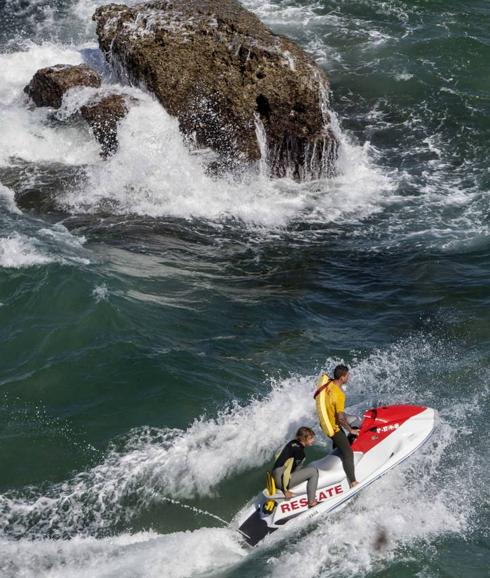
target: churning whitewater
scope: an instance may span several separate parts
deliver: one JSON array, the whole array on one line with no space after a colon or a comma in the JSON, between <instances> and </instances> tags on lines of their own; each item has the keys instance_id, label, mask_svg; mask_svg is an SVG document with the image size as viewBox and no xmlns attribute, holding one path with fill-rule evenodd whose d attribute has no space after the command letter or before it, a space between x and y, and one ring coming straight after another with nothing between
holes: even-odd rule
<instances>
[{"instance_id":1,"label":"churning whitewater","mask_svg":"<svg viewBox=\"0 0 490 578\"><path fill-rule=\"evenodd\" d=\"M340 145L333 176L304 182L270 176L266 133L258 115L254 123L261 160L247 172L217 176L206 170L214 152L190 149L177 122L143 86L130 86L110 68L98 46L92 15L104 0L6 1L0 8L0 424L0 574L1 578L186 577L408 577L487 576L489 560L486 424L490 416L490 257L489 104L490 12L485 2L387 1L245 0L241 2L275 32L293 39L327 72L332 93L321 93L325 116ZM318 426L312 395L318 374L342 362L351 366L347 411L359 415L372 406L404 403L433 407L439 415L433 436L418 452L364 490L341 511L269 537L252 551L237 530L237 514L262 487L275 452L304 425L317 431L316 445L307 451L307 460L319 459L332 448ZM34 107L24 90L36 71L47 66L87 64L102 74L101 94L126 94L134 100L127 115L118 123L118 151L104 161L90 128L72 115L95 94L89 87L68 91L59 110Z\"/></svg>"}]
</instances>

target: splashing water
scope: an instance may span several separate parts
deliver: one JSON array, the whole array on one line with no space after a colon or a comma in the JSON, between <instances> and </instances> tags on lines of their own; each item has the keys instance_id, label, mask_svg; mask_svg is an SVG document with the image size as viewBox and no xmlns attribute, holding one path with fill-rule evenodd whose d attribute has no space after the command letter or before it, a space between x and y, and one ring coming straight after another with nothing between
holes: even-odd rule
<instances>
[{"instance_id":1,"label":"splashing water","mask_svg":"<svg viewBox=\"0 0 490 578\"><path fill-rule=\"evenodd\" d=\"M231 530L206 528L190 532L180 532L164 536L151 532L147 532L101 539L76 537L68 541L55 540L8 542L0 540L0 573L4 576L12 576L21 575L26 578L38 578L43 575L52 578L91 578L95 576L134 578L160 578L164 575L169 578L189 578L205 572L217 571L230 566L240 561L246 553Z\"/></svg>"},{"instance_id":2,"label":"splashing water","mask_svg":"<svg viewBox=\"0 0 490 578\"><path fill-rule=\"evenodd\" d=\"M70 481L52 486L47 492L40 494L32 488L27 495L17 492L4 494L0 498L0 529L5 536L29 536L36 537L97 534L164 499L179 499L215 495L215 489L220 482L266 462L277 447L301 425L314 425L316 421L310 397L316 376L292 377L274 385L269 394L244 406L232 406L212 419L201 418L193 423L187 430L140 428L130 433L120 448L114 445L101 465L75 475ZM350 394L356 410L371 404L360 391L376 388L376 396L386 402L418 403L423 393L416 388L403 386L414 383L413 360L423 351L426 359L440 355L441 346L423 341L412 340L387 351L376 353L355 365L351 373L357 388ZM407 466L404 472L410 472L407 490L420 483L428 487L420 496L435 495L439 490L438 482L445 477L438 474L435 482L430 473L442 466L455 443L458 429L452 429L449 424L451 419L458 419L452 411L449 415L442 404L441 411L443 427L436 441L431 442L431 450L418 457L418 468L427 473L417 480L414 466ZM449 510L448 497L454 506L458 503L467 509L466 519L472 517L466 490L456 501L446 481L441 490L442 505ZM457 491L471 483L466 459L459 464L462 476ZM461 415L466 416L469 409L478 414L479 407L473 400ZM283 406L291 409L285 415L282 410ZM397 484L393 495L401 489ZM382 372L377 372L376 367L383 367ZM271 431L270 424L273 420L275 426ZM251 447L251 431L254 439Z\"/></svg>"}]
</instances>

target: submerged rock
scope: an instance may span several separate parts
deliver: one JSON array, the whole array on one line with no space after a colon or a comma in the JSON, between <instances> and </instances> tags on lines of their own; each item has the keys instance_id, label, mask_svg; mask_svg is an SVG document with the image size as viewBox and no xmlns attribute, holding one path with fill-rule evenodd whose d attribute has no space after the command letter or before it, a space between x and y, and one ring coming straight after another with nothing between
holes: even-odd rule
<instances>
[{"instance_id":1,"label":"submerged rock","mask_svg":"<svg viewBox=\"0 0 490 578\"><path fill-rule=\"evenodd\" d=\"M100 75L88 66L84 64L75 66L60 64L38 70L28 85L24 89L38 107L48 107L59 108L62 103L64 94L73 87L100 87L101 83L101 79Z\"/></svg>"},{"instance_id":2,"label":"submerged rock","mask_svg":"<svg viewBox=\"0 0 490 578\"><path fill-rule=\"evenodd\" d=\"M118 122L127 115L128 109L126 99L123 95L117 94L111 94L88 103L80 108L80 114L87 122L91 128L94 135L101 145L101 154L105 158L115 153L118 147L117 130Z\"/></svg>"},{"instance_id":3,"label":"submerged rock","mask_svg":"<svg viewBox=\"0 0 490 578\"><path fill-rule=\"evenodd\" d=\"M181 130L192 145L211 148L219 153L222 165L227 168L266 160L271 174L277 176L289 175L299 179L316 178L333 171L338 141L329 127L330 118L324 102L328 83L322 70L291 40L274 34L254 15L246 10L235 0L158 0L130 7L112 4L98 8L94 15L100 45L114 69L132 83L144 86L153 93L168 112L179 119Z\"/></svg>"}]
</instances>

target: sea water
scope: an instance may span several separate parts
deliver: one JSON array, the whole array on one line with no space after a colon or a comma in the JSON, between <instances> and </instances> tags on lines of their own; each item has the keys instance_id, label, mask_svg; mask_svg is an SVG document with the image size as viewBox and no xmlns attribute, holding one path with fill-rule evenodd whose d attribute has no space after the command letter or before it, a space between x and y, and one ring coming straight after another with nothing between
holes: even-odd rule
<instances>
[{"instance_id":1,"label":"sea water","mask_svg":"<svg viewBox=\"0 0 490 578\"><path fill-rule=\"evenodd\" d=\"M490 180L488 159L490 155L490 5L487 1L247 0L242 2L275 31L295 39L325 70L331 82L330 113L341 144L335 177L307 183L269 179L266 164L239 179L209 177L201 156L186 149L175 120L141 89L118 84L98 50L91 14L104 0L4 1L0 13L0 577L306 577L488 577L488 443L490 355ZM285 536L277 532L252 552L226 523L262 486L273 452L303 424L318 429L311 395L318 372L343 361L353 367L347 395L349 410L357 414L378 403L416 403L434 407L440 416L435 434L421 451L367 489L340 512ZM119 127L119 151L105 162L88 128L66 119L89 95L86 89L71 93L54 119L48 109L33 109L22 90L37 69L48 65L88 63L104 74L104 90L129 91L138 100ZM14 198L36 194L34 208L21 210ZM320 431L312 459L329 451Z\"/></svg>"}]
</instances>

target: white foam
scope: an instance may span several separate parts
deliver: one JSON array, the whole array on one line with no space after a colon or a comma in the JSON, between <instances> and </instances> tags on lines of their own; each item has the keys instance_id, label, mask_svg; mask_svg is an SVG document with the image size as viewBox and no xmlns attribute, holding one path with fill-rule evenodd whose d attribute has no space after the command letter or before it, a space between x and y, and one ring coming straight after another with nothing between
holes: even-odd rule
<instances>
[{"instance_id":1,"label":"white foam","mask_svg":"<svg viewBox=\"0 0 490 578\"><path fill-rule=\"evenodd\" d=\"M271 458L274 450L303 423L311 424L314 418L311 401L311 380L291 378L276 386L264 400L257 399L245 406L232 406L224 410L216 418L198 419L186 430L170 429L140 428L130 433L124 447L112 449L102 463L90 470L79 474L65 483L53 486L48 494L27 501L20 495L0 495L1 512L0 528L9 533L28 531L31 536L41 537L49 533L77 533L96 532L126 518L131 518L136 512L168 497L172 499L214 495L216 486L226 478L262 464ZM126 498L137 490L137 504L131 509L123 505ZM282 411L284 407L290 408L287 413ZM273 421L276 426L271 430L270 425ZM255 444L250 438L252 431Z\"/></svg>"},{"instance_id":2,"label":"white foam","mask_svg":"<svg viewBox=\"0 0 490 578\"><path fill-rule=\"evenodd\" d=\"M395 79L399 81L407 81L412 79L414 75L410 73L403 71L405 72L401 72L395 75Z\"/></svg>"},{"instance_id":3,"label":"white foam","mask_svg":"<svg viewBox=\"0 0 490 578\"><path fill-rule=\"evenodd\" d=\"M92 292L93 297L94 296L96 303L99 303L107 300L109 295L109 291L106 285L104 284L100 284L102 285L97 285Z\"/></svg>"},{"instance_id":4,"label":"white foam","mask_svg":"<svg viewBox=\"0 0 490 578\"><path fill-rule=\"evenodd\" d=\"M203 218L211 220L240 219L248 224L272 227L282 227L295 220L329 222L352 218L358 220L379 209L379 200L393 189L389 179L373 167L370 158L372 151L367 145L363 148L350 143L347 137L341 135L342 142L338 178L299 184L287 179L272 180L264 178L263 172L250 174L240 181L228 179L213 179L205 173L200 155L190 153L184 144L176 120L168 115L157 102L137 89L131 89L133 95L138 98L139 104L132 107L127 117L119 125L119 151L107 161L94 164L86 170L87 180L78 190L67 196L65 201L68 210L80 212L94 212L110 205L114 213L146 215L154 217L167 216L190 218ZM80 96L82 91L71 95Z\"/></svg>"},{"instance_id":5,"label":"white foam","mask_svg":"<svg viewBox=\"0 0 490 578\"><path fill-rule=\"evenodd\" d=\"M19 268L30 267L38 265L43 265L55 261L52 257L45 255L39 245L36 239L18 233L14 233L6 237L0 237L0 267L7 268Z\"/></svg>"},{"instance_id":6,"label":"white foam","mask_svg":"<svg viewBox=\"0 0 490 578\"><path fill-rule=\"evenodd\" d=\"M124 444L120 443L109 451L103 462L63 483L53 485L48 491L27 499L21 492L0 495L0 527L6 535L39 537L97 533L120 522L127 523L132 517L162 501L215 495L217 486L227 479L260 466L271 459L275 450L302 425L317 427L312 395L316 375L287 378L272 385L269 394L244 406L232 405L213 418L200 417L185 430L175 429L139 428L129 433ZM382 350L354 364L352 375L353 386L349 393L350 411L361 412L375 400L385 403L425 403L441 410L441 396L431 396L430 389L415 387L414 370L420 357L429 363L445 355L443 346L421 338L400 343L387 350ZM449 424L428 453L423 454L417 467L437 470L445 457L445 451L454 441L454 433L461 430L461 420L467 419L468 411L475 413L481 405L470 399L461 415L452 412L442 418ZM465 460L461 460L461 482L455 490L462 493L458 502L451 493L451 488L443 481L424 476L421 483L427 484L420 497L432 496L442 482L441 513L445 518L449 494L455 510L466 508L469 517L472 509L467 496L471 482ZM412 476L409 487L416 487L419 482L417 476ZM319 435L317 443L325 445L326 441ZM329 360L328 369L340 360ZM448 402L453 409L454 402L452 398Z\"/></svg>"},{"instance_id":7,"label":"white foam","mask_svg":"<svg viewBox=\"0 0 490 578\"><path fill-rule=\"evenodd\" d=\"M276 2L269 0L242 0L241 3L244 7L253 12L262 20L270 26L285 25L292 25L296 27L300 25L304 27L323 23L333 17L329 14L323 14L320 12L322 8L322 3L317 1L309 2L302 5L296 2L288 0L285 2Z\"/></svg>"},{"instance_id":8,"label":"white foam","mask_svg":"<svg viewBox=\"0 0 490 578\"><path fill-rule=\"evenodd\" d=\"M204 528L190 532L182 532L166 535L147 532L101 539L76 537L68 541L56 540L0 542L0 575L5 576L21 576L25 578L93 578L97 576L124 578L186 578L217 570L231 565L242 559L246 552L239 544L235 533L230 530Z\"/></svg>"},{"instance_id":9,"label":"white foam","mask_svg":"<svg viewBox=\"0 0 490 578\"><path fill-rule=\"evenodd\" d=\"M59 246L63 245L67 249L73 249L77 250L82 249L87 239L83 236L78 236L73 234L61 223L57 223L48 228L39 228L38 234L45 239L52 240Z\"/></svg>"},{"instance_id":10,"label":"white foam","mask_svg":"<svg viewBox=\"0 0 490 578\"><path fill-rule=\"evenodd\" d=\"M21 214L21 212L17 206L15 200L15 195L13 191L4 185L0 184L0 205L6 208L10 212L16 214Z\"/></svg>"},{"instance_id":11,"label":"white foam","mask_svg":"<svg viewBox=\"0 0 490 578\"><path fill-rule=\"evenodd\" d=\"M39 222L24 216L19 210L14 211L15 218L2 224L5 230L0 238L0 267L17 269L45 265L52 263L89 265L90 261L83 247L85 237L78 237L72 234L61 224L55 224L49 227L39 227Z\"/></svg>"},{"instance_id":12,"label":"white foam","mask_svg":"<svg viewBox=\"0 0 490 578\"><path fill-rule=\"evenodd\" d=\"M37 44L26 40L23 46L24 50L0 54L0 104L9 105L24 99L23 89L29 82L36 71L41 68L58 64L65 64L76 65L82 63L80 51L74 48L58 45L48 42Z\"/></svg>"},{"instance_id":13,"label":"white foam","mask_svg":"<svg viewBox=\"0 0 490 578\"><path fill-rule=\"evenodd\" d=\"M2 128L2 139L0 139L0 165L9 165L14 158L29 162L54 162L72 165L79 165L98 160L99 147L88 129L57 125L48 122L48 116L52 111L47 108L28 108L28 98L23 92L24 87L39 68L56 64L78 64L82 62L80 51L72 48L61 47L51 43L37 44L27 42L24 50L0 55L0 124Z\"/></svg>"},{"instance_id":14,"label":"white foam","mask_svg":"<svg viewBox=\"0 0 490 578\"><path fill-rule=\"evenodd\" d=\"M0 567L18 569L28 578L39 576L85 578L96 576L139 577L168 576L179 578L228 569L241 562L246 554L236 533L227 528L180 532L163 536L147 532L100 539L79 534L96 533L168 499L177 504L176 497L212 496L222 481L270 460L274 451L302 424L317 427L311 395L316 375L288 378L273 384L268 395L242 406L234 405L214 418L202 417L185 430L139 428L130 433L124 446L113 450L102 464L78 475L34 500L19 493L0 496L0 526L6 536L22 538L13 542L0 541ZM441 423L427 445L364 491L342 511L315 521L303 532L291 531L277 532L266 539L267 562L262 569L262 576L348 577L381 570L395 559L401 561L430 546L434 539L452 533L463 534L469 530L483 495L478 484L484 462L462 442L462 437L476 433L486 393L479 390L480 399L441 398L439 386L433 390L430 381L418 384L415 361L421 358L431 367L438 385L437 364L446 367L455 355L445 344L423 337L406 340L354 363L349 398L356 409L372 404L365 397L375 396L384 403L432 401L440 409ZM55 536L58 529L60 536L76 534L72 540L47 540L46 535ZM326 364L327 370L340 360L330 360ZM27 495L36 495L31 487Z\"/></svg>"}]
</instances>

